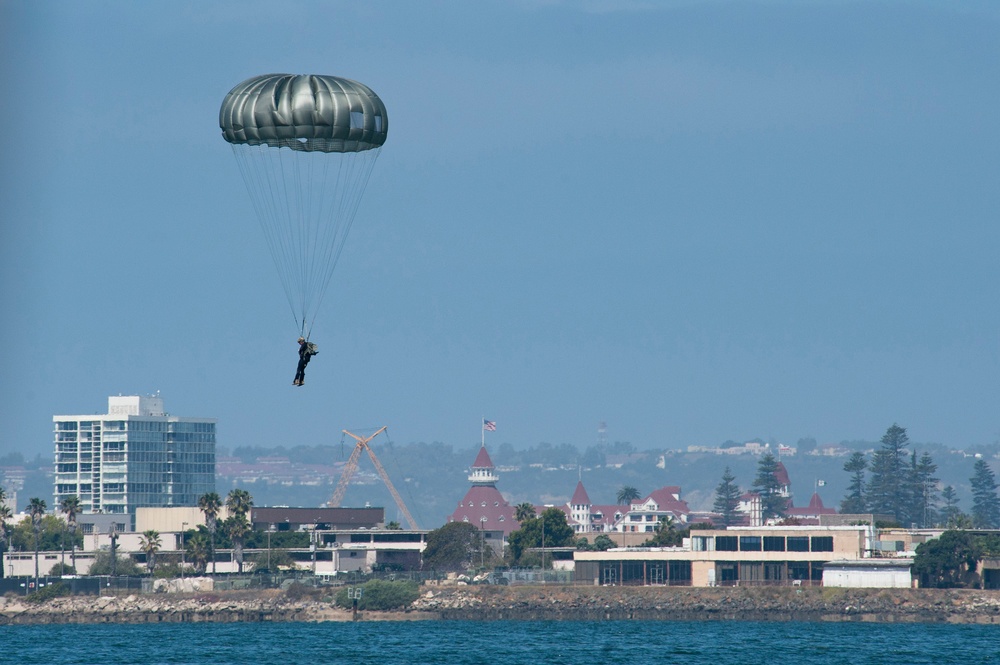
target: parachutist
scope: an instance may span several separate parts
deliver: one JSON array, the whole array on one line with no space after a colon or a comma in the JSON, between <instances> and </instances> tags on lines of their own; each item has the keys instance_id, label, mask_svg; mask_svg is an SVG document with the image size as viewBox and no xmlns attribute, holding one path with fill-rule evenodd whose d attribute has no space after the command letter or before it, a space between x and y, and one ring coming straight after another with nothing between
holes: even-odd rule
<instances>
[{"instance_id":1,"label":"parachutist","mask_svg":"<svg viewBox=\"0 0 1000 665\"><path fill-rule=\"evenodd\" d=\"M293 385L302 386L304 383L304 371L312 356L318 353L316 345L307 341L304 337L298 337L299 349L299 360L295 377L293 381Z\"/></svg>"}]
</instances>

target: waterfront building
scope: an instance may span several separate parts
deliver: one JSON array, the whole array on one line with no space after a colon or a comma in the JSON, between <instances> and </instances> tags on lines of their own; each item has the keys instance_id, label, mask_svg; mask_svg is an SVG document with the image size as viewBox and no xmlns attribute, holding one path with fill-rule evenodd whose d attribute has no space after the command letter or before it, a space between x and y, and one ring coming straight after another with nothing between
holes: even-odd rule
<instances>
[{"instance_id":1,"label":"waterfront building","mask_svg":"<svg viewBox=\"0 0 1000 665\"><path fill-rule=\"evenodd\" d=\"M58 506L63 498L79 496L84 513L134 514L138 507L175 506L196 506L199 496L215 490L216 419L173 416L165 412L162 397L156 396L112 396L108 398L108 413L98 415L53 415L55 457L54 506Z\"/></svg>"},{"instance_id":2,"label":"waterfront building","mask_svg":"<svg viewBox=\"0 0 1000 665\"><path fill-rule=\"evenodd\" d=\"M822 585L824 565L831 561L857 561L867 558L872 548L872 534L870 525L847 526L797 526L741 527L693 531L681 547L642 547L616 548L603 552L581 551L573 552L577 581L592 580L594 584L713 586L782 585Z\"/></svg>"}]
</instances>

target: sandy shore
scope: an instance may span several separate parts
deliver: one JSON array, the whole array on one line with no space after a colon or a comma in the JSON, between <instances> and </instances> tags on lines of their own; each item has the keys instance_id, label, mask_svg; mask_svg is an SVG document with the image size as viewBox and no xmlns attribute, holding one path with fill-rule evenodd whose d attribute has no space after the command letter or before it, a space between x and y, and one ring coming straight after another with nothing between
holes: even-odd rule
<instances>
[{"instance_id":1,"label":"sandy shore","mask_svg":"<svg viewBox=\"0 0 1000 665\"><path fill-rule=\"evenodd\" d=\"M796 588L713 588L520 586L516 587L428 587L408 611L362 613L362 621L437 620L717 620L939 622L1000 624L1000 591L944 590ZM162 594L64 597L36 604L15 596L0 597L0 624L106 623L352 621L352 612L334 607L329 596L293 598L282 592L270 590L254 592L212 592L197 594Z\"/></svg>"}]
</instances>

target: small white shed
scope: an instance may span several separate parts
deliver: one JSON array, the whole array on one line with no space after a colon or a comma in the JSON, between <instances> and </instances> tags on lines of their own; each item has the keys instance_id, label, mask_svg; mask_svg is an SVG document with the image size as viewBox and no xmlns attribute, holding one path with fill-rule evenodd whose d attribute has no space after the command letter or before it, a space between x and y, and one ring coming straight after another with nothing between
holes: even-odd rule
<instances>
[{"instance_id":1,"label":"small white shed","mask_svg":"<svg viewBox=\"0 0 1000 665\"><path fill-rule=\"evenodd\" d=\"M823 587L878 588L912 588L911 559L893 558L894 559L871 559L837 560L826 562L823 567Z\"/></svg>"}]
</instances>

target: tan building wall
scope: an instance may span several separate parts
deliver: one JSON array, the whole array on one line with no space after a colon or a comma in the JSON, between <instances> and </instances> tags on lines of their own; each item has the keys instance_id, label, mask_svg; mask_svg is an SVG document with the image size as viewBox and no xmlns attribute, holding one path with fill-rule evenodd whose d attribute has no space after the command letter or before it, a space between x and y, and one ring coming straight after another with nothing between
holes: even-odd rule
<instances>
[{"instance_id":1,"label":"tan building wall","mask_svg":"<svg viewBox=\"0 0 1000 665\"><path fill-rule=\"evenodd\" d=\"M196 507L148 507L136 509L135 518L135 531L139 533L149 530L155 530L161 533L172 532L177 532L188 529L193 529L205 524L204 513ZM223 505L217 518L219 523L229 517L227 509Z\"/></svg>"}]
</instances>

